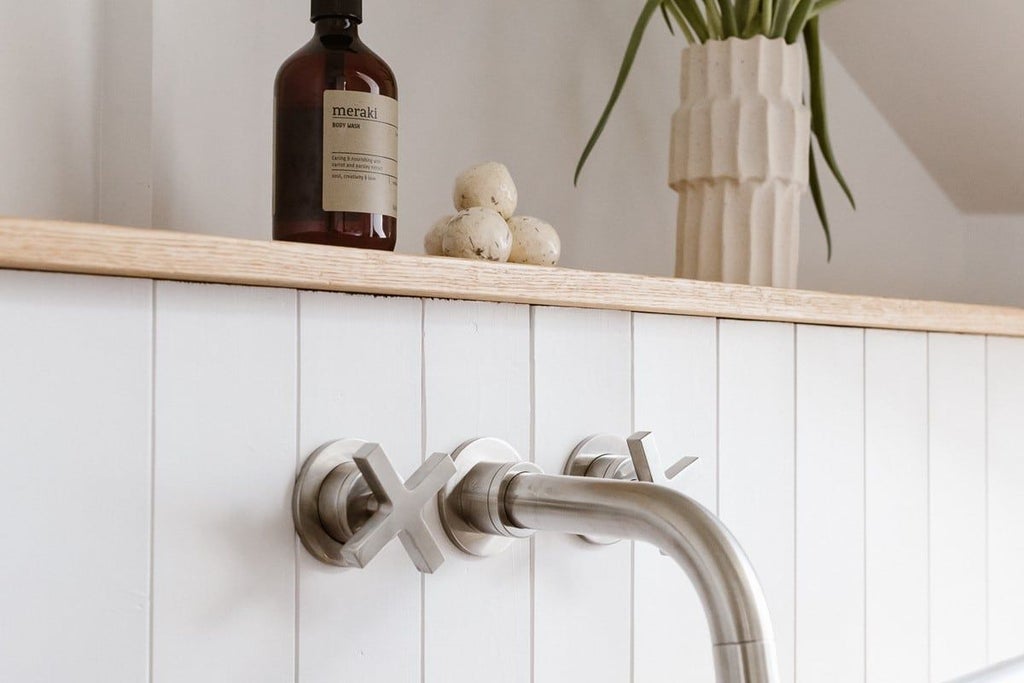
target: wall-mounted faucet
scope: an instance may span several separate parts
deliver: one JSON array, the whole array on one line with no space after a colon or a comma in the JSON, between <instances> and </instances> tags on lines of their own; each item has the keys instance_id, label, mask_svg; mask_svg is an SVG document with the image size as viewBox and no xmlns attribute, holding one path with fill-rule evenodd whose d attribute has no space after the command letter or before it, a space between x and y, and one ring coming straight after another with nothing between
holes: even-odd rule
<instances>
[{"instance_id":1,"label":"wall-mounted faucet","mask_svg":"<svg viewBox=\"0 0 1024 683\"><path fill-rule=\"evenodd\" d=\"M445 453L433 454L404 484L379 444L353 439L344 439L325 444L308 457L298 475L293 491L293 518L296 530L308 552L322 562L342 567L364 567L397 535L419 571L433 573L444 561L442 551L422 518L422 511L455 472L451 458Z\"/></svg>"},{"instance_id":2,"label":"wall-mounted faucet","mask_svg":"<svg viewBox=\"0 0 1024 683\"><path fill-rule=\"evenodd\" d=\"M444 559L423 521L422 508L435 493L444 530L460 551L486 557L537 531L553 531L582 535L593 542L606 543L625 538L650 542L677 561L689 575L702 602L712 635L717 680L732 683L774 683L779 680L768 609L755 572L736 540L713 514L686 496L656 482L665 482L694 461L686 458L663 475L652 436L641 432L627 440L605 436L588 438L572 453L563 475L544 475L537 466L523 461L511 445L492 437L467 442L451 455L435 454L403 485L378 445L353 440L330 443L310 456L296 481L293 510L297 530L309 552L323 561L342 566L363 566L397 534L421 571L432 572Z\"/></svg>"},{"instance_id":3,"label":"wall-mounted faucet","mask_svg":"<svg viewBox=\"0 0 1024 683\"><path fill-rule=\"evenodd\" d=\"M702 602L712 635L717 681L736 683L774 683L778 677L772 630L765 598L753 569L735 538L713 514L682 493L648 481L636 481L637 476L665 481L652 436L641 432L625 441L610 436L593 437L580 444L570 458L565 475L544 475L533 465L522 462L510 446L491 438L467 443L452 455L458 472L446 485L439 504L442 522L454 544L466 551L484 555L503 549L501 544L488 544L488 539L511 539L539 531L554 531L581 535L596 543L622 538L650 542L677 561L690 577ZM674 476L693 461L688 458L669 470Z\"/></svg>"}]
</instances>

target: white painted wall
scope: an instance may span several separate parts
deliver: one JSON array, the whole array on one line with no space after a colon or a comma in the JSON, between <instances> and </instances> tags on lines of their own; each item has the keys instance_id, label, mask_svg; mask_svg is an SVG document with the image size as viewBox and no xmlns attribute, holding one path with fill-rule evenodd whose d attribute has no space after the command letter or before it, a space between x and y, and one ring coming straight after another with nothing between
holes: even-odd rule
<instances>
[{"instance_id":1,"label":"white painted wall","mask_svg":"<svg viewBox=\"0 0 1024 683\"><path fill-rule=\"evenodd\" d=\"M317 563L295 541L290 514L290 490L299 462L325 441L348 436L380 441L404 477L412 473L428 452L451 450L468 437L502 436L549 472L559 472L572 446L592 433L653 429L666 461L689 453L702 459L672 484L719 512L750 555L771 609L783 683L939 683L1019 652L1024 641L1022 412L1024 408L1024 344L1021 340L505 305L0 271L0 317L17 323L0 327L0 680L23 683L179 681L477 683L488 666L501 683L668 683L713 681L707 627L692 586L678 567L644 543L597 547L565 535L543 533L494 559L467 558L442 540L448 562L435 575L420 577L398 543L390 544L365 570L340 570ZM427 513L427 525L442 535L435 513Z\"/></svg>"},{"instance_id":2,"label":"white painted wall","mask_svg":"<svg viewBox=\"0 0 1024 683\"><path fill-rule=\"evenodd\" d=\"M965 215L960 212L843 67L830 53L826 53L830 118L837 155L858 202L858 211L852 211L831 177L824 180L834 239L834 259L826 263L825 245L811 201L804 201L800 286L811 289L892 296L1024 306L1024 281L1019 276L1019 264L1024 255L1024 217Z\"/></svg>"},{"instance_id":3,"label":"white painted wall","mask_svg":"<svg viewBox=\"0 0 1024 683\"><path fill-rule=\"evenodd\" d=\"M1024 118L1024 91L1006 84L1024 82L1024 61L1020 52L1020 29L1024 24L1024 4L1005 0L973 0L964 3L953 0L858 0L830 8L827 20L831 46L898 132L961 209L971 213L1024 213Z\"/></svg>"},{"instance_id":4,"label":"white painted wall","mask_svg":"<svg viewBox=\"0 0 1024 683\"><path fill-rule=\"evenodd\" d=\"M45 11L26 0L0 0L0 87L19 96L0 101L0 214L76 218L264 239L270 236L272 82L277 66L312 34L304 3L180 0L69 2L63 12ZM636 3L449 0L445 2L367 2L363 38L397 70L402 108L400 251L418 253L427 226L448 210L453 175L471 163L491 158L507 162L519 181L522 212L549 218L562 232L567 267L667 275L673 268L675 196L665 185L669 117L676 104L676 65L682 38L672 38L659 22L652 26L617 110L577 189L570 180L576 159L604 103L637 9ZM809 200L805 201L801 287L833 291L1024 305L1024 283L1016 274L1024 250L1023 219L961 215L836 59L827 59L832 124L838 156L856 192L860 209L851 213L830 180L826 181L837 249L832 264L825 263L823 239Z\"/></svg>"},{"instance_id":5,"label":"white painted wall","mask_svg":"<svg viewBox=\"0 0 1024 683\"><path fill-rule=\"evenodd\" d=\"M0 92L5 93L0 99L0 215L90 220L96 218L99 141L99 60L100 0L59 0L45 5L27 0L0 0Z\"/></svg>"}]
</instances>

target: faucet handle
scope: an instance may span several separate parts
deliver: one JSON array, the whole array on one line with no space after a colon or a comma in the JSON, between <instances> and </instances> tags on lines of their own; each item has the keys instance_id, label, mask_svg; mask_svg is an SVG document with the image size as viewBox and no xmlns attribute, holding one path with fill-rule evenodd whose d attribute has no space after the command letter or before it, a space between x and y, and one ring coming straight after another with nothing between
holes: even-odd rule
<instances>
[{"instance_id":1,"label":"faucet handle","mask_svg":"<svg viewBox=\"0 0 1024 683\"><path fill-rule=\"evenodd\" d=\"M652 433L645 431L635 433L627 438L627 446L638 481L666 485L688 467L697 462L698 458L690 456L681 459L666 470L663 470L659 451Z\"/></svg>"},{"instance_id":2,"label":"faucet handle","mask_svg":"<svg viewBox=\"0 0 1024 683\"><path fill-rule=\"evenodd\" d=\"M444 561L443 553L423 519L423 510L455 473L455 464L446 453L438 453L428 458L407 481L403 482L379 444L352 439L327 443L308 457L298 475L293 493L293 514L296 530L307 550L320 561L342 567L364 567L397 535L418 570L425 573L433 573Z\"/></svg>"},{"instance_id":3,"label":"faucet handle","mask_svg":"<svg viewBox=\"0 0 1024 683\"><path fill-rule=\"evenodd\" d=\"M592 435L578 444L571 454L564 469L564 474L571 476L592 477L611 480L648 482L658 485L666 485L679 474L697 461L697 457L685 457L666 470L662 466L660 455L652 433L642 430L624 440L619 436L604 434ZM618 542L618 539L585 534L580 536L585 540L596 545L607 545Z\"/></svg>"},{"instance_id":4,"label":"faucet handle","mask_svg":"<svg viewBox=\"0 0 1024 683\"><path fill-rule=\"evenodd\" d=\"M379 444L372 443L364 445L352 458L377 501L377 512L343 545L342 556L348 565L363 568L397 535L418 570L424 573L433 573L444 561L443 553L423 519L422 511L455 472L455 465L447 453L436 453L426 460L407 481L403 482Z\"/></svg>"}]
</instances>

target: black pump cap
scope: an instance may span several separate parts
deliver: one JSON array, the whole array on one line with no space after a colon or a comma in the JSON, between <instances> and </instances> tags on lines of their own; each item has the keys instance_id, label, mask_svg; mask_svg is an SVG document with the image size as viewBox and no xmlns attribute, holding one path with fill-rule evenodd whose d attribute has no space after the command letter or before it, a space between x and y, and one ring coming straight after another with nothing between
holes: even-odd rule
<instances>
[{"instance_id":1,"label":"black pump cap","mask_svg":"<svg viewBox=\"0 0 1024 683\"><path fill-rule=\"evenodd\" d=\"M317 21L318 19L332 17L342 17L351 18L358 22L362 22L362 0L311 0L311 21Z\"/></svg>"}]
</instances>

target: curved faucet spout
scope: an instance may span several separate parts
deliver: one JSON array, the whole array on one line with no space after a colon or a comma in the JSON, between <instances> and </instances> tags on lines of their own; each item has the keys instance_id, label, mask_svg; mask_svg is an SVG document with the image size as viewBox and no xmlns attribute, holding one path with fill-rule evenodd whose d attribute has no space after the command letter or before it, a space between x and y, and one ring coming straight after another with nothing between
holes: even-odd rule
<instances>
[{"instance_id":1,"label":"curved faucet spout","mask_svg":"<svg viewBox=\"0 0 1024 683\"><path fill-rule=\"evenodd\" d=\"M508 479L501 488L502 517L516 528L619 537L650 542L672 557L684 569L695 586L704 608L714 644L714 658L718 681L734 683L775 683L779 680L771 625L765 599L753 568L735 538L713 514L688 497L669 488L646 483L527 473L519 473Z\"/></svg>"}]
</instances>

